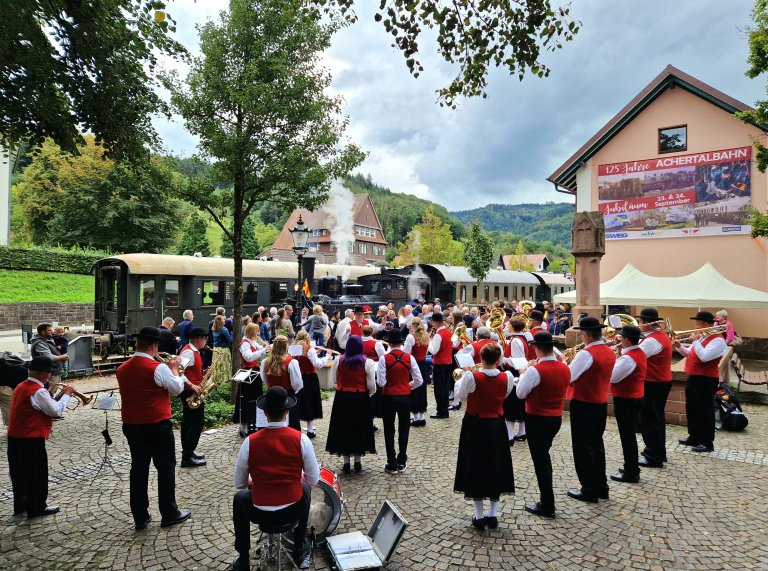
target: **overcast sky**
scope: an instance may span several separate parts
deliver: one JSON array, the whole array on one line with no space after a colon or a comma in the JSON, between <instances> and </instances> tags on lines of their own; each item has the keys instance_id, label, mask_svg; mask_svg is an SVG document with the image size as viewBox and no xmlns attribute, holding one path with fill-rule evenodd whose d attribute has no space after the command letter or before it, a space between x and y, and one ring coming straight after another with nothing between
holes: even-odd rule
<instances>
[{"instance_id":1,"label":"overcast sky","mask_svg":"<svg viewBox=\"0 0 768 571\"><path fill-rule=\"evenodd\" d=\"M443 205L453 211L497 203L565 201L570 197L556 192L546 178L631 99L669 63L750 106L765 95L766 79L750 80L745 77L747 48L744 28L749 25L753 0L613 0L573 0L571 7L574 18L582 22L581 32L558 53L546 52L541 60L553 69L549 79L528 77L521 82L495 69L490 76L488 99L461 100L456 111L439 107L434 90L449 83L454 71L435 54L434 42L420 41L425 72L417 79L410 77L401 54L390 47L391 37L373 19L375 0L358 0L356 9L361 21L337 34L325 59L333 77L332 89L345 98L344 113L350 117L348 136L370 154L359 170L371 174L375 182L396 192L411 193ZM198 38L193 26L211 18L228 5L227 1L199 0L171 0L168 8L178 25L180 42L196 52ZM185 132L181 122L155 121L168 151L189 156L195 152L195 139Z\"/></svg>"}]
</instances>

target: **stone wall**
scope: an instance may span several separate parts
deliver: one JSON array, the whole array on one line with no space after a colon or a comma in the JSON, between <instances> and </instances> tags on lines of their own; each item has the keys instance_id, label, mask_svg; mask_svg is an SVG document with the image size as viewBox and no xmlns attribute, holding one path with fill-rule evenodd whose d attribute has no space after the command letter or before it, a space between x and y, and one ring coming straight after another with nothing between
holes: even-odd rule
<instances>
[{"instance_id":1,"label":"stone wall","mask_svg":"<svg viewBox=\"0 0 768 571\"><path fill-rule=\"evenodd\" d=\"M57 321L60 325L69 326L92 325L94 318L94 303L73 304L44 302L46 303L12 303L0 304L0 330L20 329L22 324L30 324L35 328L38 323Z\"/></svg>"}]
</instances>

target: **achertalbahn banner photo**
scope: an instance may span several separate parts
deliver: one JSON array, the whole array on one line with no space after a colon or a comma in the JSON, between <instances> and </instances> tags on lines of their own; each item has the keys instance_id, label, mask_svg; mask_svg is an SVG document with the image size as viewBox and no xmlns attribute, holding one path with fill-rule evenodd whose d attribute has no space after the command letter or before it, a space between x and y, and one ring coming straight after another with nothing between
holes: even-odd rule
<instances>
[{"instance_id":1,"label":"achertalbahn banner photo","mask_svg":"<svg viewBox=\"0 0 768 571\"><path fill-rule=\"evenodd\" d=\"M607 240L660 238L721 235L750 234L751 228L747 220L751 202L750 187L751 146L692 154L661 157L654 159L598 165L598 206L604 217Z\"/></svg>"}]
</instances>

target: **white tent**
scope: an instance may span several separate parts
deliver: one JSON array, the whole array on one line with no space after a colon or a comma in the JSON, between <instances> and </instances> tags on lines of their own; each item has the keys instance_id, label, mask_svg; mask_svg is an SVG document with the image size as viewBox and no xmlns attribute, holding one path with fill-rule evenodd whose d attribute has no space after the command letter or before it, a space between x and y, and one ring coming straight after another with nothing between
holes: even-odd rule
<instances>
[{"instance_id":1,"label":"white tent","mask_svg":"<svg viewBox=\"0 0 768 571\"><path fill-rule=\"evenodd\" d=\"M647 275L628 263L617 275L600 286L600 305L618 305L684 307L768 308L768 293L736 284L723 276L709 262L689 275L678 277L656 277ZM576 304L576 290L554 296L555 302Z\"/></svg>"}]
</instances>

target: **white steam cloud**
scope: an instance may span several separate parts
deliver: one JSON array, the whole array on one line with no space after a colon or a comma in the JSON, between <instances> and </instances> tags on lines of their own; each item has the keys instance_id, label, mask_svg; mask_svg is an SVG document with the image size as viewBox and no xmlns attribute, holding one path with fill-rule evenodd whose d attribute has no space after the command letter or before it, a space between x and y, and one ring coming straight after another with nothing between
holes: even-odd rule
<instances>
[{"instance_id":1,"label":"white steam cloud","mask_svg":"<svg viewBox=\"0 0 768 571\"><path fill-rule=\"evenodd\" d=\"M336 248L336 264L349 265L350 255L349 250L355 239L354 230L353 210L354 206L354 196L352 192L341 184L340 180L334 180L331 186L328 201L322 206L322 210L327 213L332 239ZM346 281L349 276L349 270L345 270L342 279Z\"/></svg>"}]
</instances>

